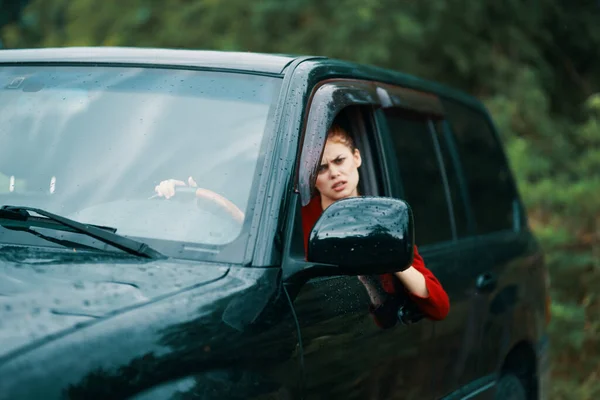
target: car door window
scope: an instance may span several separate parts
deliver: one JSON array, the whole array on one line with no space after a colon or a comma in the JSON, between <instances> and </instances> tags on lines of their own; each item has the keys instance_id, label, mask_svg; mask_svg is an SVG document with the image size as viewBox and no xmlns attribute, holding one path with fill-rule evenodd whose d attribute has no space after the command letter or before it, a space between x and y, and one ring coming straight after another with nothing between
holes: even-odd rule
<instances>
[{"instance_id":1,"label":"car door window","mask_svg":"<svg viewBox=\"0 0 600 400\"><path fill-rule=\"evenodd\" d=\"M415 229L415 240L420 245L428 244L452 240L453 232L447 198L444 173L439 161L439 145L436 150L437 141L430 120L425 116L398 109L387 109L383 111L389 133L393 144L397 167L402 181L402 196L409 204L413 210Z\"/></svg>"},{"instance_id":2,"label":"car door window","mask_svg":"<svg viewBox=\"0 0 600 400\"><path fill-rule=\"evenodd\" d=\"M465 176L468 193L475 218L477 234L484 234L514 228L514 207L516 203L516 194L507 163L500 144L486 115L474 109L453 101L447 101L443 102L447 112L447 117L452 130L456 147Z\"/></svg>"},{"instance_id":3,"label":"car door window","mask_svg":"<svg viewBox=\"0 0 600 400\"><path fill-rule=\"evenodd\" d=\"M435 127L435 132L439 146L441 159L445 173L448 190L453 212L453 224L456 230L457 238L466 237L474 232L473 222L467 211L469 208L469 200L460 163L453 143L449 126L447 120L439 120L434 123Z\"/></svg>"}]
</instances>

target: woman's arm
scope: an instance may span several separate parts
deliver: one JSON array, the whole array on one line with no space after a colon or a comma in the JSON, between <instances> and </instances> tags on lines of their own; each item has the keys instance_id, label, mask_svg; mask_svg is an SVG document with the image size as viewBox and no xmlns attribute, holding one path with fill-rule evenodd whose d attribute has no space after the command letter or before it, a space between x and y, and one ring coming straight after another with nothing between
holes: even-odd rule
<instances>
[{"instance_id":1,"label":"woman's arm","mask_svg":"<svg viewBox=\"0 0 600 400\"><path fill-rule=\"evenodd\" d=\"M186 186L196 188L196 197L207 199L218 205L228 212L238 223L244 223L245 214L232 202L223 196L211 190L202 188L198 188L198 186L194 179L190 176L187 183L179 180L171 179L165 180L155 187L155 191L159 197L163 197L169 199L175 195L175 186Z\"/></svg>"},{"instance_id":2,"label":"woman's arm","mask_svg":"<svg viewBox=\"0 0 600 400\"><path fill-rule=\"evenodd\" d=\"M449 312L449 300L447 294L438 280L426 267L415 245L413 263L407 270L392 274L382 274L376 280L375 276L359 276L359 280L365 287L370 298L369 312L373 315L376 324L382 328L389 328L395 325L398 318L398 311L403 302L402 295L398 295L397 291L400 287L398 281L402 284L409 298L426 317L433 320L443 320Z\"/></svg>"},{"instance_id":3,"label":"woman's arm","mask_svg":"<svg viewBox=\"0 0 600 400\"><path fill-rule=\"evenodd\" d=\"M438 280L426 267L424 262L418 251L416 245L414 248L414 258L411 267L404 271L395 273L395 275L403 284L411 298L422 312L429 318L433 320L441 320L445 318L449 311L449 299L447 294Z\"/></svg>"},{"instance_id":4,"label":"woman's arm","mask_svg":"<svg viewBox=\"0 0 600 400\"><path fill-rule=\"evenodd\" d=\"M396 272L395 274L407 290L412 294L422 298L429 298L429 293L424 275L419 271L411 265L408 269L400 272Z\"/></svg>"}]
</instances>

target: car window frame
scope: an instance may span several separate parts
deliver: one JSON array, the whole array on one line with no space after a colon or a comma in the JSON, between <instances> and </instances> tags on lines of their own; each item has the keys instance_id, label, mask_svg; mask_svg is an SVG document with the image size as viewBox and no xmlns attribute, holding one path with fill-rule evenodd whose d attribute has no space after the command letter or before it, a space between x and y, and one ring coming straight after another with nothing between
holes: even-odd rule
<instances>
[{"instance_id":1,"label":"car window frame","mask_svg":"<svg viewBox=\"0 0 600 400\"><path fill-rule=\"evenodd\" d=\"M300 151L296 161L296 175L294 181L294 191L300 195L300 203L302 207L307 205L312 197L316 180L318 166L323 153L328 129L341 111L352 106L376 106L379 102L370 82L361 80L341 79L333 79L323 81L316 85L306 107L306 111L304 116L305 122L300 139Z\"/></svg>"},{"instance_id":2,"label":"car window frame","mask_svg":"<svg viewBox=\"0 0 600 400\"><path fill-rule=\"evenodd\" d=\"M301 206L307 205L312 195L316 178L318 163L322 155L327 129L341 110L349 106L371 106L375 110L379 108L399 107L434 116L441 117L445 114L438 96L413 89L376 81L357 79L335 78L325 80L316 85L306 107L304 128L301 134L300 143L300 153L296 161L296 170L294 191L300 194ZM312 136L306 132L313 132Z\"/></svg>"},{"instance_id":3,"label":"car window frame","mask_svg":"<svg viewBox=\"0 0 600 400\"><path fill-rule=\"evenodd\" d=\"M304 109L304 123L300 133L298 153L295 162L295 170L292 191L295 195L289 203L287 208L284 247L282 253L282 280L289 283L290 278L305 267L314 263L306 260L303 241L302 220L302 192L300 181L304 175L305 184L309 183L311 172L316 182L316 172L324 149L327 131L338 114L348 107L361 107L360 126L361 132L356 133L369 142L369 154L363 154L363 162L369 162L371 171L375 174L379 174L379 195L385 195L391 185L384 162L384 148L379 136L375 111L381 104L380 94L372 81L340 78L341 79L327 79L316 83ZM292 284L288 289L293 294L299 287ZM308 159L315 161L312 168L306 168ZM332 276L314 279L333 279L338 277ZM305 157L307 153L313 157ZM315 147L321 150L314 151ZM304 193L310 195L311 191ZM371 183L377 186L377 182Z\"/></svg>"},{"instance_id":4,"label":"car window frame","mask_svg":"<svg viewBox=\"0 0 600 400\"><path fill-rule=\"evenodd\" d=\"M441 176L445 202L447 208L448 214L451 237L447 240L424 244L420 247L426 248L439 246L443 247L451 244L457 242L457 231L455 217L455 205L453 204L444 161L440 146L439 138L435 128L435 121L445 121L443 116L430 115L414 110L408 110L413 113L422 116L426 121L428 133L432 138L436 160ZM377 115L379 122L381 140L386 143L386 153L387 165L390 170L390 175L393 176L391 196L397 198L404 200L406 198L405 187L401 173L397 166L398 161L392 134L389 129L386 117L383 110L378 110Z\"/></svg>"},{"instance_id":5,"label":"car window frame","mask_svg":"<svg viewBox=\"0 0 600 400\"><path fill-rule=\"evenodd\" d=\"M477 229L477 217L469 189L469 182L468 173L464 167L464 163L459 151L455 132L450 119L450 111L444 107L449 118L444 120L444 125L442 134L444 135L452 157L452 162L459 175L459 181L462 188L462 195L467 206L467 216L469 224L469 235L462 239L502 236L518 234L527 229L527 222L523 203L512 168L507 155L505 146L501 139L497 128L487 109L483 106L478 107L455 98L439 96L443 104L451 102L461 107L468 109L482 118L488 127L492 139L496 145L500 153L501 160L509 174L508 180L509 185L514 197L512 204L512 218L513 222L511 228L505 228L483 233L479 233Z\"/></svg>"}]
</instances>

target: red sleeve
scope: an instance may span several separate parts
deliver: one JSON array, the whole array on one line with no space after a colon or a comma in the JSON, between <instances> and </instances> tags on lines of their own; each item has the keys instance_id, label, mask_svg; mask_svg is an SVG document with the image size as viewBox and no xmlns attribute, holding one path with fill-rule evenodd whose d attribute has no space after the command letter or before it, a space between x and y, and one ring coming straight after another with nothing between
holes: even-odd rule
<instances>
[{"instance_id":1,"label":"red sleeve","mask_svg":"<svg viewBox=\"0 0 600 400\"><path fill-rule=\"evenodd\" d=\"M438 280L431 271L427 269L422 257L418 252L417 246L414 246L414 258L412 266L424 275L427 289L429 293L429 297L424 298L409 292L409 296L419 308L429 319L436 320L443 320L447 315L449 311L449 299L447 294Z\"/></svg>"}]
</instances>

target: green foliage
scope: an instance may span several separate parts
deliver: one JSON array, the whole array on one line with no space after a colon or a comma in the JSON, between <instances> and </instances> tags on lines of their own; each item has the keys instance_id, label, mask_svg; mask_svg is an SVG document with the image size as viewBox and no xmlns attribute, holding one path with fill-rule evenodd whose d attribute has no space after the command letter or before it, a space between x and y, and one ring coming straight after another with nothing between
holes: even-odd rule
<instances>
[{"instance_id":1,"label":"green foliage","mask_svg":"<svg viewBox=\"0 0 600 400\"><path fill-rule=\"evenodd\" d=\"M552 397L558 399L595 399L600 395L600 384L596 378L600 372L599 364L600 288L600 204L599 200L600 186L600 112L600 101L598 95L591 95L582 107L586 118L582 123L553 112L540 82L533 79L531 71L523 71L507 93L488 98L486 102L493 113L507 145L507 150L523 197L529 210L530 222L546 252L546 261L552 277L553 321L550 327L554 373Z\"/></svg>"},{"instance_id":2,"label":"green foliage","mask_svg":"<svg viewBox=\"0 0 600 400\"><path fill-rule=\"evenodd\" d=\"M465 0L430 1L388 0L347 0L343 2L316 0L264 0L257 2L238 0L137 0L100 2L89 0L31 0L18 21L0 28L0 38L5 47L40 47L74 45L106 45L213 49L323 55L393 68L456 86L480 97L491 110L506 146L521 193L529 211L531 225L545 249L552 280L553 320L551 327L554 364L552 396L557 399L587 399L600 398L600 246L600 51L600 5L596 2L579 2L577 7L567 0L476 2Z\"/></svg>"}]
</instances>

